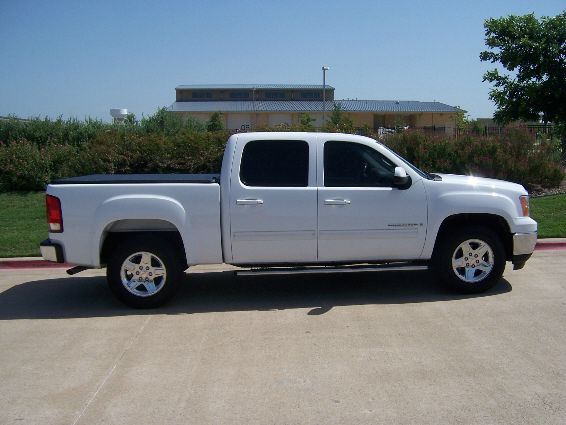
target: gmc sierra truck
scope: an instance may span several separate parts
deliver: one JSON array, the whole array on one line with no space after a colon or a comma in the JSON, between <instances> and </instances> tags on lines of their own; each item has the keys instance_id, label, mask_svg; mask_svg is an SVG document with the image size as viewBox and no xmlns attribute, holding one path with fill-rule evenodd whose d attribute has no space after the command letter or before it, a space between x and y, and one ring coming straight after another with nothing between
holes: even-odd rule
<instances>
[{"instance_id":1,"label":"gmc sierra truck","mask_svg":"<svg viewBox=\"0 0 566 425\"><path fill-rule=\"evenodd\" d=\"M46 197L49 238L39 246L45 260L77 264L71 272L106 266L109 288L120 300L133 307L154 307L168 300L183 280L185 270L192 265L224 263L242 267L240 274L316 273L431 269L440 280L462 292L479 292L490 288L501 278L507 261L512 262L516 270L522 268L534 250L537 236L537 223L529 217L529 199L526 190L518 184L479 177L428 173L419 169L377 141L366 137L345 134L271 132L234 134L227 142L220 175L155 174L99 175L66 178L47 185Z\"/></svg>"}]
</instances>

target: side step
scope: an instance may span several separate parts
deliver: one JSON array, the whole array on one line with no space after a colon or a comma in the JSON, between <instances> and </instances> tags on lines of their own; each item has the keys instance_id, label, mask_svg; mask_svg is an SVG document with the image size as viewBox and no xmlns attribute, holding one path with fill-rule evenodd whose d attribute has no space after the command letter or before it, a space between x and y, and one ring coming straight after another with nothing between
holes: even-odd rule
<instances>
[{"instance_id":1,"label":"side step","mask_svg":"<svg viewBox=\"0 0 566 425\"><path fill-rule=\"evenodd\" d=\"M301 274L347 273L368 272L401 271L424 271L430 268L426 265L411 264L401 263L387 263L389 264L369 265L335 266L321 266L299 267L278 267L254 268L247 270L235 271L236 276L280 275Z\"/></svg>"}]
</instances>

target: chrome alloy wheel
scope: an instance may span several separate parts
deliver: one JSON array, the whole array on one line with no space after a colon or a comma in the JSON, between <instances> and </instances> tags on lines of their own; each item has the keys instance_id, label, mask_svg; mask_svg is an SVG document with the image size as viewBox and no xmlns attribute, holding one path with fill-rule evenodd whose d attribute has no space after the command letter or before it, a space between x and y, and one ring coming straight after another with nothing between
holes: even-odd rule
<instances>
[{"instance_id":1,"label":"chrome alloy wheel","mask_svg":"<svg viewBox=\"0 0 566 425\"><path fill-rule=\"evenodd\" d=\"M140 297L146 297L154 295L162 289L166 281L166 270L163 262L160 258L153 254L148 252L136 252L128 257L122 264L120 271L121 282L126 289L131 293Z\"/></svg>"},{"instance_id":2,"label":"chrome alloy wheel","mask_svg":"<svg viewBox=\"0 0 566 425\"><path fill-rule=\"evenodd\" d=\"M452 269L458 278L467 283L476 283L481 281L487 277L491 272L495 263L494 255L490 246L484 241L477 239L469 239L460 244L455 250L452 256Z\"/></svg>"}]
</instances>

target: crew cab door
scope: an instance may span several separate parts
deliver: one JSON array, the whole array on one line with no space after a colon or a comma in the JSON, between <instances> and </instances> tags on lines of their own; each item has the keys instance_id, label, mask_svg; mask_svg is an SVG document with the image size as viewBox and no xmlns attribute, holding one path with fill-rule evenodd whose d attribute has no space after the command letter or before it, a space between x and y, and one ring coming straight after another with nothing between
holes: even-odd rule
<instances>
[{"instance_id":1,"label":"crew cab door","mask_svg":"<svg viewBox=\"0 0 566 425\"><path fill-rule=\"evenodd\" d=\"M406 260L419 258L425 241L427 220L427 199L422 178L401 161L374 142L358 142L329 139L318 145L318 176L319 186L318 209L318 261L345 261ZM393 180L395 166L402 166L413 177L410 187L402 189L394 187Z\"/></svg>"},{"instance_id":2,"label":"crew cab door","mask_svg":"<svg viewBox=\"0 0 566 425\"><path fill-rule=\"evenodd\" d=\"M235 159L232 168L230 194L230 208L232 256L234 264L299 263L315 262L317 258L317 198L316 175L316 146L290 135L288 140L252 140L240 139L235 149Z\"/></svg>"}]
</instances>

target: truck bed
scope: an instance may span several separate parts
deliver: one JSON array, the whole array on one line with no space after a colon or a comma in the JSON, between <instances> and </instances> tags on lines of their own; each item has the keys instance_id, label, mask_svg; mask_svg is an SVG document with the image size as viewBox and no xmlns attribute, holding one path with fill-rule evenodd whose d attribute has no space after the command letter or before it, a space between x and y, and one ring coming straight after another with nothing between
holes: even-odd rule
<instances>
[{"instance_id":1,"label":"truck bed","mask_svg":"<svg viewBox=\"0 0 566 425\"><path fill-rule=\"evenodd\" d=\"M160 183L194 183L209 184L213 183L220 184L220 174L95 174L91 175L81 176L59 179L51 183L51 185L89 184L137 184Z\"/></svg>"}]
</instances>

